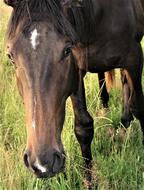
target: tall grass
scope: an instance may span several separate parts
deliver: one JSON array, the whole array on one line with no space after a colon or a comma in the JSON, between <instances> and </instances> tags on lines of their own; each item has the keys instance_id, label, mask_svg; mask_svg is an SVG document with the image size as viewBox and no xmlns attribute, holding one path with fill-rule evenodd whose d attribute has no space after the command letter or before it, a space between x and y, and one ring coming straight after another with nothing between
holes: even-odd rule
<instances>
[{"instance_id":1,"label":"tall grass","mask_svg":"<svg viewBox=\"0 0 144 190\"><path fill-rule=\"evenodd\" d=\"M73 111L71 105L70 100L67 101L66 119L63 131L63 141L67 156L66 167L66 178L62 173L52 179L44 180L39 180L24 167L23 160L23 151L25 147L26 139L26 134L24 117L25 116L21 99L18 93L16 85L14 69L6 58L4 51L4 37L10 10L8 9L0 2L0 78L0 190L84 190L83 181L83 161L81 155L80 148L74 134L74 130ZM144 190L144 148L142 144L142 133L138 121L134 120L125 134L121 128L116 136L113 131L120 126L120 121L122 106L121 84L117 82L117 87L111 91L110 100L110 107L106 113L102 111L99 97L99 93L97 79L97 74L92 75L87 75L85 79L88 109L94 119L94 126L95 130L93 144L92 142L93 165L93 172L96 177L93 183L93 189L96 189L96 182L97 180L99 185L98 190ZM117 81L119 81L119 72L117 72Z\"/></svg>"}]
</instances>

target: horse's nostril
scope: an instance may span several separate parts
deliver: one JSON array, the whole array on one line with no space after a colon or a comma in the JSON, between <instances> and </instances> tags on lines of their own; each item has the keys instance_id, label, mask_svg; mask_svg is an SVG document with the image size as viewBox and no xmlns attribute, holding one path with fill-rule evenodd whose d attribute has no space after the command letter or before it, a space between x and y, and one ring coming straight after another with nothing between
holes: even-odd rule
<instances>
[{"instance_id":1,"label":"horse's nostril","mask_svg":"<svg viewBox=\"0 0 144 190\"><path fill-rule=\"evenodd\" d=\"M37 167L33 165L32 168L35 174L41 173L41 172Z\"/></svg>"},{"instance_id":2,"label":"horse's nostril","mask_svg":"<svg viewBox=\"0 0 144 190\"><path fill-rule=\"evenodd\" d=\"M58 152L55 152L54 155L53 169L53 172L56 173L61 169L62 169L62 168L64 164L64 159L62 154Z\"/></svg>"},{"instance_id":3,"label":"horse's nostril","mask_svg":"<svg viewBox=\"0 0 144 190\"><path fill-rule=\"evenodd\" d=\"M29 160L29 157L27 153L25 153L24 156L24 162L27 168L28 167L30 166Z\"/></svg>"}]
</instances>

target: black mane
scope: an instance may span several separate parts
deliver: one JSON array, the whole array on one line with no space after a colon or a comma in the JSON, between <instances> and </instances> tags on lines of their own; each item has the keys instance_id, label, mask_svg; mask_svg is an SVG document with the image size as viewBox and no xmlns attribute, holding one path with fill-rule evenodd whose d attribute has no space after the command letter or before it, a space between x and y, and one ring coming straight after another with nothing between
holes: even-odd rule
<instances>
[{"instance_id":1,"label":"black mane","mask_svg":"<svg viewBox=\"0 0 144 190\"><path fill-rule=\"evenodd\" d=\"M9 24L8 31L8 35L7 33L8 38L11 38L11 36L15 35L17 28L19 25L20 24L23 29L27 28L32 22L37 21L46 21L53 23L54 27L61 33L65 35L70 37L73 42L77 41L77 37L71 25L64 15L61 8L60 1L58 0L19 0L16 4L12 13L11 20Z\"/></svg>"},{"instance_id":2,"label":"black mane","mask_svg":"<svg viewBox=\"0 0 144 190\"><path fill-rule=\"evenodd\" d=\"M98 40L99 42L101 36L104 43L112 34L116 27L118 31L123 30L123 33L120 34L126 36L126 30L132 33L136 36L142 36L141 33L143 34L144 16L142 11L136 0L129 1L121 0L113 0L109 1L101 0L19 0L15 6L12 14L11 21L9 27L8 34L8 38L15 34L17 28L20 24L24 28L28 26L31 22L36 21L45 21L51 22L58 31L64 35L68 36L74 42L81 41L84 45ZM72 2L76 2L73 6ZM129 36L129 34L125 37ZM118 13L117 8L119 11Z\"/></svg>"},{"instance_id":3,"label":"black mane","mask_svg":"<svg viewBox=\"0 0 144 190\"><path fill-rule=\"evenodd\" d=\"M27 27L34 21L46 21L53 23L55 28L60 32L65 35L69 37L74 42L78 42L78 41L86 43L89 41L89 37L91 40L95 34L97 23L100 19L101 13L100 15L99 4L94 0L85 0L81 1L80 6L71 6L65 9L65 4L61 3L65 0L19 0L16 4L13 11L9 25L8 30L8 38L11 38L11 36L15 35L17 27L21 24L23 29ZM68 0L67 2L72 2Z\"/></svg>"},{"instance_id":4,"label":"black mane","mask_svg":"<svg viewBox=\"0 0 144 190\"><path fill-rule=\"evenodd\" d=\"M67 5L63 5L64 8L66 6L65 14L75 30L79 38L82 43L87 43L94 39L95 37L95 33L97 29L96 27L101 20L102 15L102 11L100 6L99 1L93 0L80 0L82 1L75 0L75 2L79 2L78 4L76 3L73 5L71 2L71 6ZM70 0L69 1L66 2L70 2Z\"/></svg>"}]
</instances>

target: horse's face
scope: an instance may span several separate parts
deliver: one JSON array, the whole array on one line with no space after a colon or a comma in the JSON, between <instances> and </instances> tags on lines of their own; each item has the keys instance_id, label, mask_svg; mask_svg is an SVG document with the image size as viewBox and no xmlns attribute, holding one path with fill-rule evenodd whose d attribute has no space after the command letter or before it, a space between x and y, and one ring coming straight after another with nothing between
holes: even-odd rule
<instances>
[{"instance_id":1,"label":"horse's face","mask_svg":"<svg viewBox=\"0 0 144 190\"><path fill-rule=\"evenodd\" d=\"M75 89L77 85L77 74L74 57L72 51L72 44L66 37L62 37L54 28L53 26L47 23L37 22L34 23L23 31L19 32L7 42L7 49L9 57L12 59L15 66L18 89L23 99L26 113L27 135L27 145L24 157L24 161L27 167L33 170L38 177L50 177L63 170L64 166L64 161L65 159L63 146L61 140L61 133L64 121L65 111L65 103L67 98Z\"/></svg>"}]
</instances>

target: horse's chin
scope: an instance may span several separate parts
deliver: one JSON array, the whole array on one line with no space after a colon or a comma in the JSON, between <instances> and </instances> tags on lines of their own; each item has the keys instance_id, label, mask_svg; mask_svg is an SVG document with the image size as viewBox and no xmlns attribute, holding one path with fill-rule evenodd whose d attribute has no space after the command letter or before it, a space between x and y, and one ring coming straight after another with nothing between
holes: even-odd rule
<instances>
[{"instance_id":1,"label":"horse's chin","mask_svg":"<svg viewBox=\"0 0 144 190\"><path fill-rule=\"evenodd\" d=\"M48 179L53 177L59 174L64 172L65 168L66 167L62 167L59 171L54 173L55 172L50 171L42 173L41 171L40 173L38 172L33 173L35 174L37 178L42 179Z\"/></svg>"}]
</instances>

